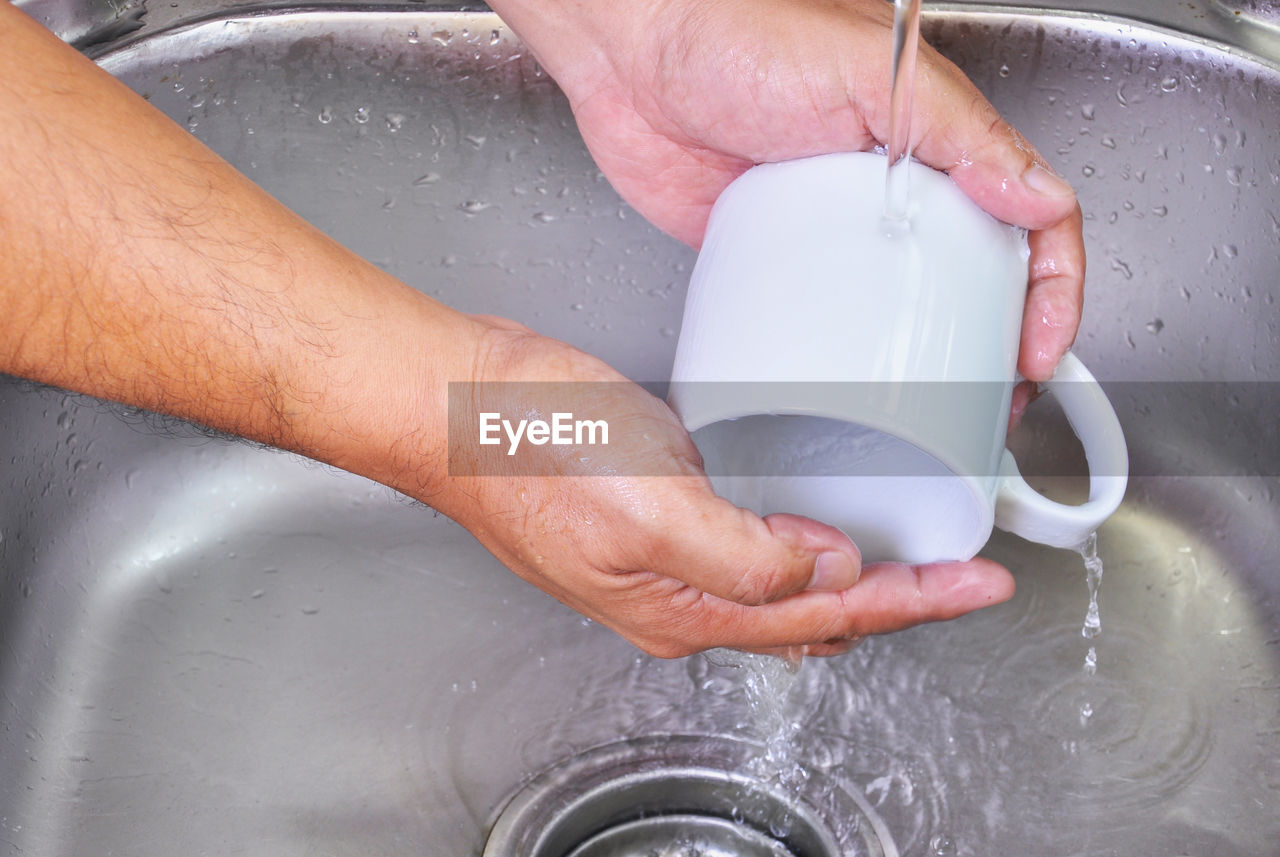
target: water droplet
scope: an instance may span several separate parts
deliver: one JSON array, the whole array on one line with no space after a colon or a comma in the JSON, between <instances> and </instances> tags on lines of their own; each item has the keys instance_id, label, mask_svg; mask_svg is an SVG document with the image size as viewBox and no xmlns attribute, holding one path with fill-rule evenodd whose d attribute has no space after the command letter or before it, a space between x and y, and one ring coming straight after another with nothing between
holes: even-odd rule
<instances>
[{"instance_id":1,"label":"water droplet","mask_svg":"<svg viewBox=\"0 0 1280 857\"><path fill-rule=\"evenodd\" d=\"M1008 78L1011 72L1010 67L1006 64L1002 64L999 69L998 73L1001 78Z\"/></svg>"},{"instance_id":2,"label":"water droplet","mask_svg":"<svg viewBox=\"0 0 1280 857\"><path fill-rule=\"evenodd\" d=\"M355 110L354 119L358 124L364 124L368 122L370 117L368 108L364 106L360 106Z\"/></svg>"},{"instance_id":3,"label":"water droplet","mask_svg":"<svg viewBox=\"0 0 1280 857\"><path fill-rule=\"evenodd\" d=\"M1092 676L1096 674L1097 668L1097 658L1096 647L1091 645L1085 657L1083 665L1083 670L1086 675Z\"/></svg>"},{"instance_id":4,"label":"water droplet","mask_svg":"<svg viewBox=\"0 0 1280 857\"><path fill-rule=\"evenodd\" d=\"M1178 78L1174 76L1170 76L1162 79L1160 86L1161 90L1165 92L1172 92L1177 89L1179 82Z\"/></svg>"},{"instance_id":5,"label":"water droplet","mask_svg":"<svg viewBox=\"0 0 1280 857\"><path fill-rule=\"evenodd\" d=\"M418 32L416 28L409 30L408 37L408 42L411 44L418 44L420 40Z\"/></svg>"},{"instance_id":6,"label":"water droplet","mask_svg":"<svg viewBox=\"0 0 1280 857\"><path fill-rule=\"evenodd\" d=\"M546 212L538 212L533 215L533 219L543 223L549 223L556 220L556 216Z\"/></svg>"},{"instance_id":7,"label":"water droplet","mask_svg":"<svg viewBox=\"0 0 1280 857\"><path fill-rule=\"evenodd\" d=\"M428 172L414 180L414 186L424 186L434 183L442 177L438 173L432 172Z\"/></svg>"},{"instance_id":8,"label":"water droplet","mask_svg":"<svg viewBox=\"0 0 1280 857\"><path fill-rule=\"evenodd\" d=\"M1121 273L1126 280L1130 280L1133 276L1131 268L1124 260L1117 258L1111 258L1110 268Z\"/></svg>"},{"instance_id":9,"label":"water droplet","mask_svg":"<svg viewBox=\"0 0 1280 857\"><path fill-rule=\"evenodd\" d=\"M1166 217L1168 213L1168 206L1160 205L1152 208L1151 213L1158 217Z\"/></svg>"},{"instance_id":10,"label":"water droplet","mask_svg":"<svg viewBox=\"0 0 1280 857\"><path fill-rule=\"evenodd\" d=\"M1240 167L1232 167L1227 169L1226 174L1228 182L1232 185L1239 187L1241 182L1242 171Z\"/></svg>"},{"instance_id":11,"label":"water droplet","mask_svg":"<svg viewBox=\"0 0 1280 857\"><path fill-rule=\"evenodd\" d=\"M477 150L482 148L486 141L487 137L482 135L466 135L464 138L467 143Z\"/></svg>"},{"instance_id":12,"label":"water droplet","mask_svg":"<svg viewBox=\"0 0 1280 857\"><path fill-rule=\"evenodd\" d=\"M438 44L442 46L446 46L452 41L453 35L452 31L442 30L433 31L431 38Z\"/></svg>"},{"instance_id":13,"label":"water droplet","mask_svg":"<svg viewBox=\"0 0 1280 857\"><path fill-rule=\"evenodd\" d=\"M1081 114L1082 118L1088 121L1092 121L1095 117L1095 106L1091 103L1086 103L1081 105Z\"/></svg>"},{"instance_id":14,"label":"water droplet","mask_svg":"<svg viewBox=\"0 0 1280 857\"><path fill-rule=\"evenodd\" d=\"M468 200L459 205L460 209L469 215L476 215L491 207L492 204L481 201L473 200Z\"/></svg>"},{"instance_id":15,"label":"water droplet","mask_svg":"<svg viewBox=\"0 0 1280 857\"><path fill-rule=\"evenodd\" d=\"M1092 165L1087 164L1082 167L1081 171L1083 176L1087 178L1091 177L1095 174L1096 170Z\"/></svg>"},{"instance_id":16,"label":"water droplet","mask_svg":"<svg viewBox=\"0 0 1280 857\"><path fill-rule=\"evenodd\" d=\"M333 118L332 110L329 106L325 106L321 110L317 117L319 122L323 124L327 124L331 122Z\"/></svg>"},{"instance_id":17,"label":"water droplet","mask_svg":"<svg viewBox=\"0 0 1280 857\"><path fill-rule=\"evenodd\" d=\"M307 605L300 608L302 613L305 615L316 615L321 611L317 606Z\"/></svg>"},{"instance_id":18,"label":"water droplet","mask_svg":"<svg viewBox=\"0 0 1280 857\"><path fill-rule=\"evenodd\" d=\"M1215 154L1219 156L1223 155L1227 146L1227 140L1224 134L1218 133L1213 135L1212 141Z\"/></svg>"},{"instance_id":19,"label":"water droplet","mask_svg":"<svg viewBox=\"0 0 1280 857\"><path fill-rule=\"evenodd\" d=\"M257 599L261 598L265 594L263 589L255 589L250 596L253 599Z\"/></svg>"},{"instance_id":20,"label":"water droplet","mask_svg":"<svg viewBox=\"0 0 1280 857\"><path fill-rule=\"evenodd\" d=\"M1236 258L1238 255L1238 249L1236 245L1232 244L1226 244L1222 246L1222 254L1227 258Z\"/></svg>"},{"instance_id":21,"label":"water droplet","mask_svg":"<svg viewBox=\"0 0 1280 857\"><path fill-rule=\"evenodd\" d=\"M490 45L494 45L498 44L501 38L500 30L495 29L490 32L489 43Z\"/></svg>"},{"instance_id":22,"label":"water droplet","mask_svg":"<svg viewBox=\"0 0 1280 857\"><path fill-rule=\"evenodd\" d=\"M1093 715L1094 711L1091 703L1086 702L1081 706L1080 713L1080 717L1081 727L1086 726L1090 719Z\"/></svg>"},{"instance_id":23,"label":"water droplet","mask_svg":"<svg viewBox=\"0 0 1280 857\"><path fill-rule=\"evenodd\" d=\"M1146 329L1148 333L1155 335L1159 334L1165 325L1162 319L1156 318L1146 324Z\"/></svg>"},{"instance_id":24,"label":"water droplet","mask_svg":"<svg viewBox=\"0 0 1280 857\"><path fill-rule=\"evenodd\" d=\"M388 113L385 118L386 124L389 131L393 133L399 131L402 127L406 117L402 114L396 113Z\"/></svg>"},{"instance_id":25,"label":"water droplet","mask_svg":"<svg viewBox=\"0 0 1280 857\"><path fill-rule=\"evenodd\" d=\"M663 326L660 330L660 335L666 338L670 338L676 336L676 331L670 327Z\"/></svg>"},{"instance_id":26,"label":"water droplet","mask_svg":"<svg viewBox=\"0 0 1280 857\"><path fill-rule=\"evenodd\" d=\"M1116 142L1113 137L1109 136L1104 136L1101 140L1101 145L1107 148L1115 149L1117 146Z\"/></svg>"},{"instance_id":27,"label":"water droplet","mask_svg":"<svg viewBox=\"0 0 1280 857\"><path fill-rule=\"evenodd\" d=\"M571 305L570 309L574 311L579 311L584 308L584 304L579 302Z\"/></svg>"},{"instance_id":28,"label":"water droplet","mask_svg":"<svg viewBox=\"0 0 1280 857\"><path fill-rule=\"evenodd\" d=\"M957 848L955 842L949 837L941 834L932 837L929 843L930 853L933 857L954 857L957 853Z\"/></svg>"}]
</instances>

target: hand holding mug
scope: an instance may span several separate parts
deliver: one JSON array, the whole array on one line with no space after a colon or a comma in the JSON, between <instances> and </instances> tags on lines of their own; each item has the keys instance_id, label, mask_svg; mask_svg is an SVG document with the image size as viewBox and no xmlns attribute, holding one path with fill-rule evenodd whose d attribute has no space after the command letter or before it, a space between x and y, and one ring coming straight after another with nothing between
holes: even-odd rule
<instances>
[{"instance_id":1,"label":"hand holding mug","mask_svg":"<svg viewBox=\"0 0 1280 857\"><path fill-rule=\"evenodd\" d=\"M1056 503L1029 489L1004 445L1018 356L1027 278L1027 245L1022 231L998 222L968 199L946 175L912 163L909 229L889 228L883 220L884 157L871 153L844 153L757 166L732 183L716 204L690 286L669 399L699 447L720 493L757 513L790 512L834 524L853 538L866 559L920 563L969 560L984 546L994 525L1052 546L1074 546L1111 514L1124 496L1128 458L1118 421L1097 383L1070 353L1047 388L1058 396L1085 449L1092 473L1090 500L1080 507Z\"/></svg>"}]
</instances>

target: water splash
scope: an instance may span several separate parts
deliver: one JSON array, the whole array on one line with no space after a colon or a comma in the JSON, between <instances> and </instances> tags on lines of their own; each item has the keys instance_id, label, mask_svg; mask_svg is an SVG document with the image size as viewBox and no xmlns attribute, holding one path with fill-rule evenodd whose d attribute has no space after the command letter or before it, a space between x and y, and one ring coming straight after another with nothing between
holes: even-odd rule
<instances>
[{"instance_id":1,"label":"water splash","mask_svg":"<svg viewBox=\"0 0 1280 857\"><path fill-rule=\"evenodd\" d=\"M745 737L763 744L764 753L755 760L750 773L763 782L775 784L784 792L798 798L810 775L798 759L797 748L804 723L793 714L792 696L797 687L802 660L800 656L784 658L719 649L706 653L705 658L711 665L736 671L740 679L746 702L743 718L737 726ZM775 837L786 838L794 819L787 815L770 821L770 831Z\"/></svg>"}]
</instances>

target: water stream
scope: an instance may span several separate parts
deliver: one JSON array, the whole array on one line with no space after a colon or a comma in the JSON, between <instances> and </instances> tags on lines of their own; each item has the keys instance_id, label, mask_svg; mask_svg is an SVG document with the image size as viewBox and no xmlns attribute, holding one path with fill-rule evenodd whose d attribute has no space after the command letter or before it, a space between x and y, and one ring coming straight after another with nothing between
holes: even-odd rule
<instances>
[{"instance_id":1,"label":"water stream","mask_svg":"<svg viewBox=\"0 0 1280 857\"><path fill-rule=\"evenodd\" d=\"M742 710L744 717L736 726L741 737L763 745L764 753L755 759L750 773L760 781L775 785L784 793L794 797L801 793L809 776L797 753L798 740L807 720L795 707L792 697L797 688L803 657L796 655L785 658L718 649L704 654L708 663L722 672L729 671L741 684L745 706ZM792 819L783 818L774 820L771 833L780 838L786 835Z\"/></svg>"},{"instance_id":2,"label":"water stream","mask_svg":"<svg viewBox=\"0 0 1280 857\"><path fill-rule=\"evenodd\" d=\"M1093 531L1077 549L1081 556L1085 567L1089 601L1081 631L1082 636L1092 642L1101 634L1101 622L1098 603L1098 594L1104 569L1103 564L1097 553L1097 533ZM1090 645L1084 659L1082 669L1087 681L1097 674L1098 660L1096 644ZM1080 706L1080 723L1083 728L1096 713L1091 699L1086 699Z\"/></svg>"},{"instance_id":3,"label":"water stream","mask_svg":"<svg viewBox=\"0 0 1280 857\"><path fill-rule=\"evenodd\" d=\"M911 156L910 132L916 62L919 40L920 0L895 0L890 121L887 145L888 162L884 216L887 223L902 229L907 218L909 201L908 166Z\"/></svg>"}]
</instances>

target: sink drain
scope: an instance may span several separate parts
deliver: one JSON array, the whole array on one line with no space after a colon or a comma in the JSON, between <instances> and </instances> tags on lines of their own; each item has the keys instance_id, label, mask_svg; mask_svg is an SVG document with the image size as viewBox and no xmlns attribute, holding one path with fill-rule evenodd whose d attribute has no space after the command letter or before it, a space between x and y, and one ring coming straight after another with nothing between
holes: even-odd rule
<instances>
[{"instance_id":1,"label":"sink drain","mask_svg":"<svg viewBox=\"0 0 1280 857\"><path fill-rule=\"evenodd\" d=\"M732 821L699 815L668 815L628 822L605 830L573 850L570 857L647 857L670 854L674 857L685 857L686 852L691 851L699 857L794 857L793 852L774 838Z\"/></svg>"},{"instance_id":2,"label":"sink drain","mask_svg":"<svg viewBox=\"0 0 1280 857\"><path fill-rule=\"evenodd\" d=\"M764 748L727 738L695 736L662 736L606 745L565 760L532 780L511 799L494 823L482 857L899 857L888 832L864 798L831 778L812 773L797 794L748 774Z\"/></svg>"}]
</instances>

